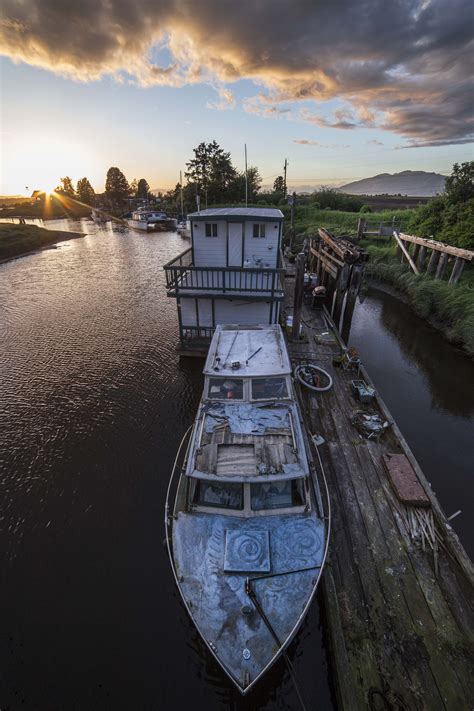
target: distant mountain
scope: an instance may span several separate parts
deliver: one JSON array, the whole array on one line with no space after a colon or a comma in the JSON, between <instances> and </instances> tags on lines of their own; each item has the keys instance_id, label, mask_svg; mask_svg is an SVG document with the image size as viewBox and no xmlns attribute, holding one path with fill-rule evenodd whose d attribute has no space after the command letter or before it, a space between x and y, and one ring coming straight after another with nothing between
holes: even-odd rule
<instances>
[{"instance_id":1,"label":"distant mountain","mask_svg":"<svg viewBox=\"0 0 474 711\"><path fill-rule=\"evenodd\" d=\"M423 171L412 171L409 170L393 174L385 173L350 183L342 186L338 188L339 191L357 195L402 195L424 197L430 197L443 192L445 184L445 176L435 173L431 173Z\"/></svg>"}]
</instances>

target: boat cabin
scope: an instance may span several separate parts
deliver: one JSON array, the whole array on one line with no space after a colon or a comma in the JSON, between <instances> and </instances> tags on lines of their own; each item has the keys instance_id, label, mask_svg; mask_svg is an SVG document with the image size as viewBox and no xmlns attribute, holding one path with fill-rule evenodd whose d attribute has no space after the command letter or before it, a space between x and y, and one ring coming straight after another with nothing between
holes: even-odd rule
<instances>
[{"instance_id":1,"label":"boat cabin","mask_svg":"<svg viewBox=\"0 0 474 711\"><path fill-rule=\"evenodd\" d=\"M220 324L238 324L246 325L278 323L283 292L282 280L284 271L281 255L283 216L280 210L267 208L213 208L188 215L191 232L191 247L165 265L167 293L177 301L180 337L182 349L206 350L216 326Z\"/></svg>"},{"instance_id":2,"label":"boat cabin","mask_svg":"<svg viewBox=\"0 0 474 711\"><path fill-rule=\"evenodd\" d=\"M310 508L309 472L301 428L293 392L290 363L279 325L247 327L230 326L217 326L204 369L205 380L203 397L195 426L186 473L189 478L187 508L193 511L250 517L263 515L307 512Z\"/></svg>"}]
</instances>

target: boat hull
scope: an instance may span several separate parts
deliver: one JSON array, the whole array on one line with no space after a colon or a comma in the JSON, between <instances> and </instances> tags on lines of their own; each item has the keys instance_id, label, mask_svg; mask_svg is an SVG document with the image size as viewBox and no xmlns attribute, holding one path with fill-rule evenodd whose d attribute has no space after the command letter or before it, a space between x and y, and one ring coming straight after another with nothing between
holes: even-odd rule
<instances>
[{"instance_id":1,"label":"boat hull","mask_svg":"<svg viewBox=\"0 0 474 711\"><path fill-rule=\"evenodd\" d=\"M189 614L210 651L242 694L246 694L279 657L296 633L310 605L316 590L325 556L326 533L323 521L313 513L242 518L231 516L179 512L173 522L170 555L178 587Z\"/></svg>"}]
</instances>

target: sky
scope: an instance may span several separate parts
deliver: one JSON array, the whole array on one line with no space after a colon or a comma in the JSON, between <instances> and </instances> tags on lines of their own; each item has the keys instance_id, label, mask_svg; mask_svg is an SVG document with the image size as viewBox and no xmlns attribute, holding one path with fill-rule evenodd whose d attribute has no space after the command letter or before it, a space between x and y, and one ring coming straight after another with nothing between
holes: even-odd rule
<instances>
[{"instance_id":1,"label":"sky","mask_svg":"<svg viewBox=\"0 0 474 711\"><path fill-rule=\"evenodd\" d=\"M98 192L103 190L108 167L117 165L129 179L144 177L153 189L173 188L199 142L215 140L231 155L235 166L243 170L245 143L250 164L258 167L266 187L282 172L286 157L290 189L307 190L322 184L339 185L383 172L423 170L449 174L454 163L473 159L474 122L472 73L474 12L471 0L316 0L270 1L188 0L83 0L79 4L56 0L3 0L0 23L1 157L0 194L27 194L35 189L51 190L67 174L75 181L86 175Z\"/></svg>"}]
</instances>

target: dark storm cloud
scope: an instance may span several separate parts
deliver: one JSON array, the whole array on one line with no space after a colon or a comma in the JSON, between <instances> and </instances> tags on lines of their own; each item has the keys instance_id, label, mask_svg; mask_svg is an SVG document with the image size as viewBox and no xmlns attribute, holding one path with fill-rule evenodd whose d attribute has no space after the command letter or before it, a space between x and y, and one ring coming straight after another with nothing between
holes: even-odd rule
<instances>
[{"instance_id":1,"label":"dark storm cloud","mask_svg":"<svg viewBox=\"0 0 474 711\"><path fill-rule=\"evenodd\" d=\"M266 98L247 102L245 108L271 116L285 112L281 103L305 100L317 103L337 98L345 104L332 118L306 114L311 123L350 130L359 126L381 126L427 146L459 141L472 135L472 12L470 0L376 0L297 0L247 1L235 3L212 0L139 0L81 0L80 4L61 0L3 0L0 51L9 57L82 80L93 80L107 74L145 86L208 82L217 89L221 99L216 108L232 107L234 100L228 85L244 77L258 83ZM163 67L153 60L160 45L168 50L169 64Z\"/></svg>"}]
</instances>

